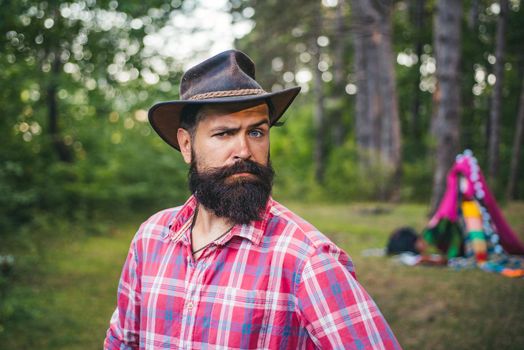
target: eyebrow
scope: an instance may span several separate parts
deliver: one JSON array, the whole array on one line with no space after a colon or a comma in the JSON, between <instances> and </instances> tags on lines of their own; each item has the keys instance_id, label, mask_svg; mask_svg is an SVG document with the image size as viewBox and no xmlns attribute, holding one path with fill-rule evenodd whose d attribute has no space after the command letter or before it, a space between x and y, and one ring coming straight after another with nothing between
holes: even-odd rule
<instances>
[{"instance_id":1,"label":"eyebrow","mask_svg":"<svg viewBox=\"0 0 524 350\"><path fill-rule=\"evenodd\" d=\"M253 124L249 125L249 128L252 128L261 126L265 124L269 125L269 120L265 119L261 121Z\"/></svg>"},{"instance_id":2,"label":"eyebrow","mask_svg":"<svg viewBox=\"0 0 524 350\"><path fill-rule=\"evenodd\" d=\"M229 131L233 131L235 132L240 130L242 128L238 127L218 126L212 129L211 128L211 132L218 132ZM265 124L269 126L269 120L265 119L258 122L252 124L247 127L249 129L259 127Z\"/></svg>"}]
</instances>

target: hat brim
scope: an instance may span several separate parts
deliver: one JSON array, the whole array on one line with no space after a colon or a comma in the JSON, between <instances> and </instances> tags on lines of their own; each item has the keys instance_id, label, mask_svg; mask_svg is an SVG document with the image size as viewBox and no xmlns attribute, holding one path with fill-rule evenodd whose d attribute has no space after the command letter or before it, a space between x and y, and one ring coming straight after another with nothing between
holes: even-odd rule
<instances>
[{"instance_id":1,"label":"hat brim","mask_svg":"<svg viewBox=\"0 0 524 350\"><path fill-rule=\"evenodd\" d=\"M149 121L153 128L164 141L179 151L180 149L177 138L177 132L180 126L181 113L184 107L189 105L230 104L259 101L269 101L272 107L270 115L270 126L274 125L281 117L299 93L301 87L294 87L276 92L257 95L250 95L199 100L185 100L162 102L156 104L151 107L148 114Z\"/></svg>"}]
</instances>

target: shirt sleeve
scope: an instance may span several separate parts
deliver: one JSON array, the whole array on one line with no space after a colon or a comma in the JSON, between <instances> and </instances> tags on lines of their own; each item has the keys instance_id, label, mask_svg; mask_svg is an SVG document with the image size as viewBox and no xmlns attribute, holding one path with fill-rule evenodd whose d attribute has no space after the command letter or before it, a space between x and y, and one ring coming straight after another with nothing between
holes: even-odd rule
<instances>
[{"instance_id":1,"label":"shirt sleeve","mask_svg":"<svg viewBox=\"0 0 524 350\"><path fill-rule=\"evenodd\" d=\"M319 248L305 263L297 288L298 309L300 318L316 346L321 349L402 349L390 328L377 306L361 285L357 281L353 272L353 265L347 254L329 245L325 245Z\"/></svg>"},{"instance_id":2,"label":"shirt sleeve","mask_svg":"<svg viewBox=\"0 0 524 350\"><path fill-rule=\"evenodd\" d=\"M136 249L135 239L131 245L125 264L123 269L119 283L117 295L117 306L112 316L109 328L107 331L103 349L108 350L138 349L139 345L141 286L140 280L141 272Z\"/></svg>"}]
</instances>

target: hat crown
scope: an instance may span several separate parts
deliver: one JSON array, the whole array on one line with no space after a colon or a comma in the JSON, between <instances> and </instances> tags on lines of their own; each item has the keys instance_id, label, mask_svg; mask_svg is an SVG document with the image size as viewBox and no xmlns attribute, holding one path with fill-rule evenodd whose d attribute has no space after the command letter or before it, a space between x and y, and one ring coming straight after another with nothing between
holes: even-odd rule
<instances>
[{"instance_id":1,"label":"hat crown","mask_svg":"<svg viewBox=\"0 0 524 350\"><path fill-rule=\"evenodd\" d=\"M199 96L212 93L221 92L250 89L262 90L261 86L255 81L255 66L252 60L242 52L235 50L228 50L210 58L195 66L190 69L183 75L180 87L180 96L182 100L187 100Z\"/></svg>"}]
</instances>

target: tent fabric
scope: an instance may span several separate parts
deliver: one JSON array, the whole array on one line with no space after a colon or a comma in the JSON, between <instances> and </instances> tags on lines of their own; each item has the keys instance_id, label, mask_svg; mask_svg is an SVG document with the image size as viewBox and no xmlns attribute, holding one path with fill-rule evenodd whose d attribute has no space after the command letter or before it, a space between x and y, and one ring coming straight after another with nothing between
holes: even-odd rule
<instances>
[{"instance_id":1,"label":"tent fabric","mask_svg":"<svg viewBox=\"0 0 524 350\"><path fill-rule=\"evenodd\" d=\"M470 150L467 150L457 156L455 163L448 173L447 180L446 190L437 210L428 225L426 231L434 231L442 220L460 224L459 220L461 217L461 205L462 200L475 200L479 203L482 210L482 215L484 223L484 232L495 248L495 252L501 252L503 248L508 254L524 255L524 245L513 231L503 216L494 197L488 187L482 172L475 157ZM467 185L461 191L460 180L461 176L466 181Z\"/></svg>"}]
</instances>

